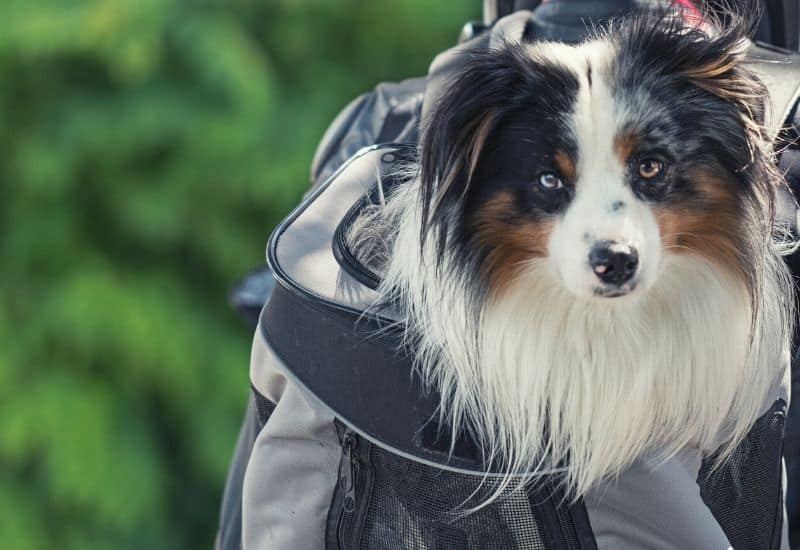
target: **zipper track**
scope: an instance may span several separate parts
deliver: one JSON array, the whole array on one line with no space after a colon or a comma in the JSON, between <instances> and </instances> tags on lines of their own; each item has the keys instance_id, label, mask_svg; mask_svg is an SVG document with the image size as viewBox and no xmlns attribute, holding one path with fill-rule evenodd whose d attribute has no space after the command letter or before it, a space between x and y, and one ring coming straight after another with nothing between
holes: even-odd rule
<instances>
[{"instance_id":1,"label":"zipper track","mask_svg":"<svg viewBox=\"0 0 800 550\"><path fill-rule=\"evenodd\" d=\"M339 484L342 491L342 506L337 527L337 538L340 550L350 550L350 535L352 534L353 518L356 509L357 485L359 478L359 466L356 454L358 449L358 436L353 432L349 430L343 435L342 454L339 471Z\"/></svg>"},{"instance_id":2,"label":"zipper track","mask_svg":"<svg viewBox=\"0 0 800 550\"><path fill-rule=\"evenodd\" d=\"M372 470L370 462L371 444L362 438L354 431L347 429L342 435L342 456L340 461L337 485L337 491L341 495L336 499L339 503L339 515L336 521L336 531L335 536L336 550L359 550L364 523L370 506L372 486Z\"/></svg>"}]
</instances>

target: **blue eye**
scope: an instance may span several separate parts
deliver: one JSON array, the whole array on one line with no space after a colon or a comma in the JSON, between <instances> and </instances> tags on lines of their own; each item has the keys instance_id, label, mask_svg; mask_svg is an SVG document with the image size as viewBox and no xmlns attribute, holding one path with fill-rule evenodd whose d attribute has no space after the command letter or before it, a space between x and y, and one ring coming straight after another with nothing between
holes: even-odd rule
<instances>
[{"instance_id":1,"label":"blue eye","mask_svg":"<svg viewBox=\"0 0 800 550\"><path fill-rule=\"evenodd\" d=\"M538 177L538 182L540 186L546 189L551 190L555 190L563 188L564 186L562 179L554 172L549 171L547 172L542 172Z\"/></svg>"}]
</instances>

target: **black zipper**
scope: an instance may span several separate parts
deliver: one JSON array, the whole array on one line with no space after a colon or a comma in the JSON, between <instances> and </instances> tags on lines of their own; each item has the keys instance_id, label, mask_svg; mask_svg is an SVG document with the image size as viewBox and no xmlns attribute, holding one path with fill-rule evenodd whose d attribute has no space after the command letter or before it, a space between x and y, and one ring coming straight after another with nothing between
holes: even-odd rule
<instances>
[{"instance_id":1,"label":"black zipper","mask_svg":"<svg viewBox=\"0 0 800 550\"><path fill-rule=\"evenodd\" d=\"M360 481L360 473L362 468L359 456L359 438L356 433L348 429L344 433L342 440L342 457L339 468L339 482L342 493L341 510L337 528L338 545L341 550L348 550L355 547L351 546L357 504L358 488Z\"/></svg>"}]
</instances>

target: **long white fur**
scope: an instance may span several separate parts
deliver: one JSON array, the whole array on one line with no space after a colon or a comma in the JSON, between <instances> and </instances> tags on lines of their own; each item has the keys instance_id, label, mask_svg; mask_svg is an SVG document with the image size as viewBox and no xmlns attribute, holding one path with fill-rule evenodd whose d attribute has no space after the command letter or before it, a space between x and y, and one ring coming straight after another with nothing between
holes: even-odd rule
<instances>
[{"instance_id":1,"label":"long white fur","mask_svg":"<svg viewBox=\"0 0 800 550\"><path fill-rule=\"evenodd\" d=\"M652 280L646 287L619 299L588 298L567 283L569 269L588 269L566 259L561 267L557 249L575 247L577 256L585 258L587 244L577 237L587 230L600 238L601 214L570 217L569 209L554 232L550 257L531 261L507 291L477 304L473 300L471 274L458 269L455 259L446 255L439 271L432 238L421 250L419 234L421 223L418 182L413 179L393 192L386 204L361 221L354 232L360 240L391 239L391 249L380 292L393 299L404 316L422 377L442 392L442 411L455 427L468 426L489 455L500 459L507 474L533 474L565 468L565 483L577 496L616 474L645 452L659 453L665 458L689 445L709 454L725 442L730 450L747 433L769 398L767 392L785 371L790 333L789 274L777 251L766 243L764 257L758 259L757 311L753 312L743 283L701 256L660 249L644 252ZM594 173L595 181L582 183L599 197L597 209L625 192L613 166L602 182L591 159L607 164L611 137L624 118L625 109L581 92L586 103L576 106L575 127L582 148L602 148L583 157L582 173ZM644 203L637 203L638 215L617 221L643 234L639 247L662 247L650 234L655 227ZM559 59L584 59L586 52L557 45ZM600 109L617 115L615 122L594 112ZM595 68L595 81L604 74Z\"/></svg>"}]
</instances>

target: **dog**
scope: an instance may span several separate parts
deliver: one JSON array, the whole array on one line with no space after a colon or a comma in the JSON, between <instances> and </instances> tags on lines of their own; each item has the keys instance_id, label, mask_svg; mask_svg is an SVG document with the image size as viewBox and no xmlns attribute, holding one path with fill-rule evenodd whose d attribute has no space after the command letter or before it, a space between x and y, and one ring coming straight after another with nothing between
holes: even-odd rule
<instances>
[{"instance_id":1,"label":"dog","mask_svg":"<svg viewBox=\"0 0 800 550\"><path fill-rule=\"evenodd\" d=\"M507 475L562 472L565 486L576 496L617 474L646 452L666 459L689 445L723 460L751 428L772 384L785 371L792 328L792 285L773 222L776 190L783 183L762 130L767 92L744 60L745 40L755 27L755 17L732 9L689 24L672 10L631 16L577 45L522 40L467 54L469 59L434 106L422 129L418 155L407 169L407 177L356 223L350 234L359 258L380 269L380 296L400 313L421 377L442 394L441 412L455 432L465 430L479 443L487 461L501 464Z\"/></svg>"}]
</instances>

